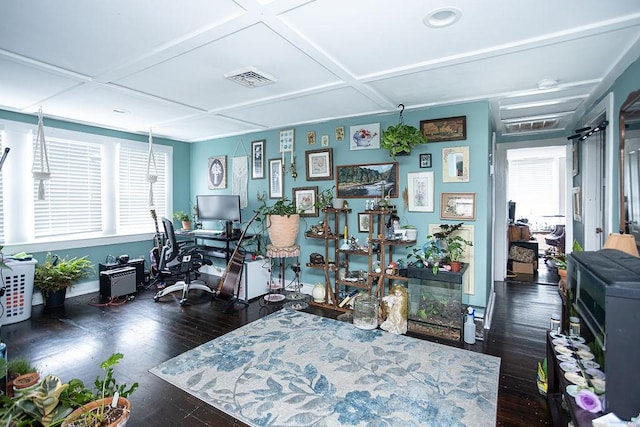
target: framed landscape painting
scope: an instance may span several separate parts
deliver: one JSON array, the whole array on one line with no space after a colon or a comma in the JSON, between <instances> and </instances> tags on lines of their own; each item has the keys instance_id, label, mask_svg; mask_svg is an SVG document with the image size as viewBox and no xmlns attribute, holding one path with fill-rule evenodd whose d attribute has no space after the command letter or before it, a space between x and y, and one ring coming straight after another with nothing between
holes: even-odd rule
<instances>
[{"instance_id":1,"label":"framed landscape painting","mask_svg":"<svg viewBox=\"0 0 640 427\"><path fill-rule=\"evenodd\" d=\"M376 163L355 165L337 166L336 171L336 197L343 198L367 198L398 197L398 162L388 162L386 163Z\"/></svg>"}]
</instances>

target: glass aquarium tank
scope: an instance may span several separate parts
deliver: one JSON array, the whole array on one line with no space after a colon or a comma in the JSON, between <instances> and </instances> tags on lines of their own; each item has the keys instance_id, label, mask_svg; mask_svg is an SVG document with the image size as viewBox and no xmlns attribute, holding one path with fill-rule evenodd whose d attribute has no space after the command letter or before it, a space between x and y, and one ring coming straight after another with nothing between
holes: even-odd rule
<instances>
[{"instance_id":1,"label":"glass aquarium tank","mask_svg":"<svg viewBox=\"0 0 640 427\"><path fill-rule=\"evenodd\" d=\"M409 280L409 297L408 330L419 333L455 341L460 341L462 337L463 317L462 294L462 283L457 283L428 279L414 279ZM433 277L437 278L440 274Z\"/></svg>"}]
</instances>

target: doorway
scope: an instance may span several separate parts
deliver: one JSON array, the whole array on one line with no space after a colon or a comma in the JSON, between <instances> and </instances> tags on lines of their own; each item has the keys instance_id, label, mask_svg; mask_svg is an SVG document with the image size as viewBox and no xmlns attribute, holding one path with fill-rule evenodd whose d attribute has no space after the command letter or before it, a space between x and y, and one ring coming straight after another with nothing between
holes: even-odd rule
<instances>
[{"instance_id":1,"label":"doorway","mask_svg":"<svg viewBox=\"0 0 640 427\"><path fill-rule=\"evenodd\" d=\"M527 225L532 237L531 242L540 242L535 251L537 256L547 248L544 236L553 232L557 225L564 225L564 241L572 241L573 237L571 227L567 227L567 219L572 216L570 187L568 184L573 163L569 147L565 138L552 138L554 139L496 144L495 193L494 280L502 281L509 278L507 267L510 249L508 208L510 199L515 202L515 221ZM543 268L543 275L530 274L532 282L543 279L546 272L546 265L543 259L536 258L536 272Z\"/></svg>"}]
</instances>

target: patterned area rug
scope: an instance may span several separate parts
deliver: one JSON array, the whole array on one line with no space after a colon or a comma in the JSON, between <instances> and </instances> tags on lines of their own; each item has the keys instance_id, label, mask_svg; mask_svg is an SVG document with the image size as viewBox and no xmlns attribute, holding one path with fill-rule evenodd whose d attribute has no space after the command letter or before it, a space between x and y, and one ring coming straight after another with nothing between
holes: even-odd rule
<instances>
[{"instance_id":1,"label":"patterned area rug","mask_svg":"<svg viewBox=\"0 0 640 427\"><path fill-rule=\"evenodd\" d=\"M219 409L250 425L307 426L367 425L382 426L495 426L500 359L495 357L377 330L368 331L355 328L351 324L292 310L281 310L168 360L149 371Z\"/></svg>"}]
</instances>

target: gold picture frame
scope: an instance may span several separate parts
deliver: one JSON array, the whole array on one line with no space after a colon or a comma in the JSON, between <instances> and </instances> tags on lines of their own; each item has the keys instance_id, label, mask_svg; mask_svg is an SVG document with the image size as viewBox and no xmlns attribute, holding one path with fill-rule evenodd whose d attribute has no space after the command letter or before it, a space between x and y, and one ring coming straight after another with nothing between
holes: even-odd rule
<instances>
[{"instance_id":1,"label":"gold picture frame","mask_svg":"<svg viewBox=\"0 0 640 427\"><path fill-rule=\"evenodd\" d=\"M441 197L440 216L441 219L461 220L475 220L476 210L476 193L442 193Z\"/></svg>"},{"instance_id":2,"label":"gold picture frame","mask_svg":"<svg viewBox=\"0 0 640 427\"><path fill-rule=\"evenodd\" d=\"M469 182L469 147L450 147L442 149L442 162L443 166L442 170L443 174L443 182Z\"/></svg>"}]
</instances>

